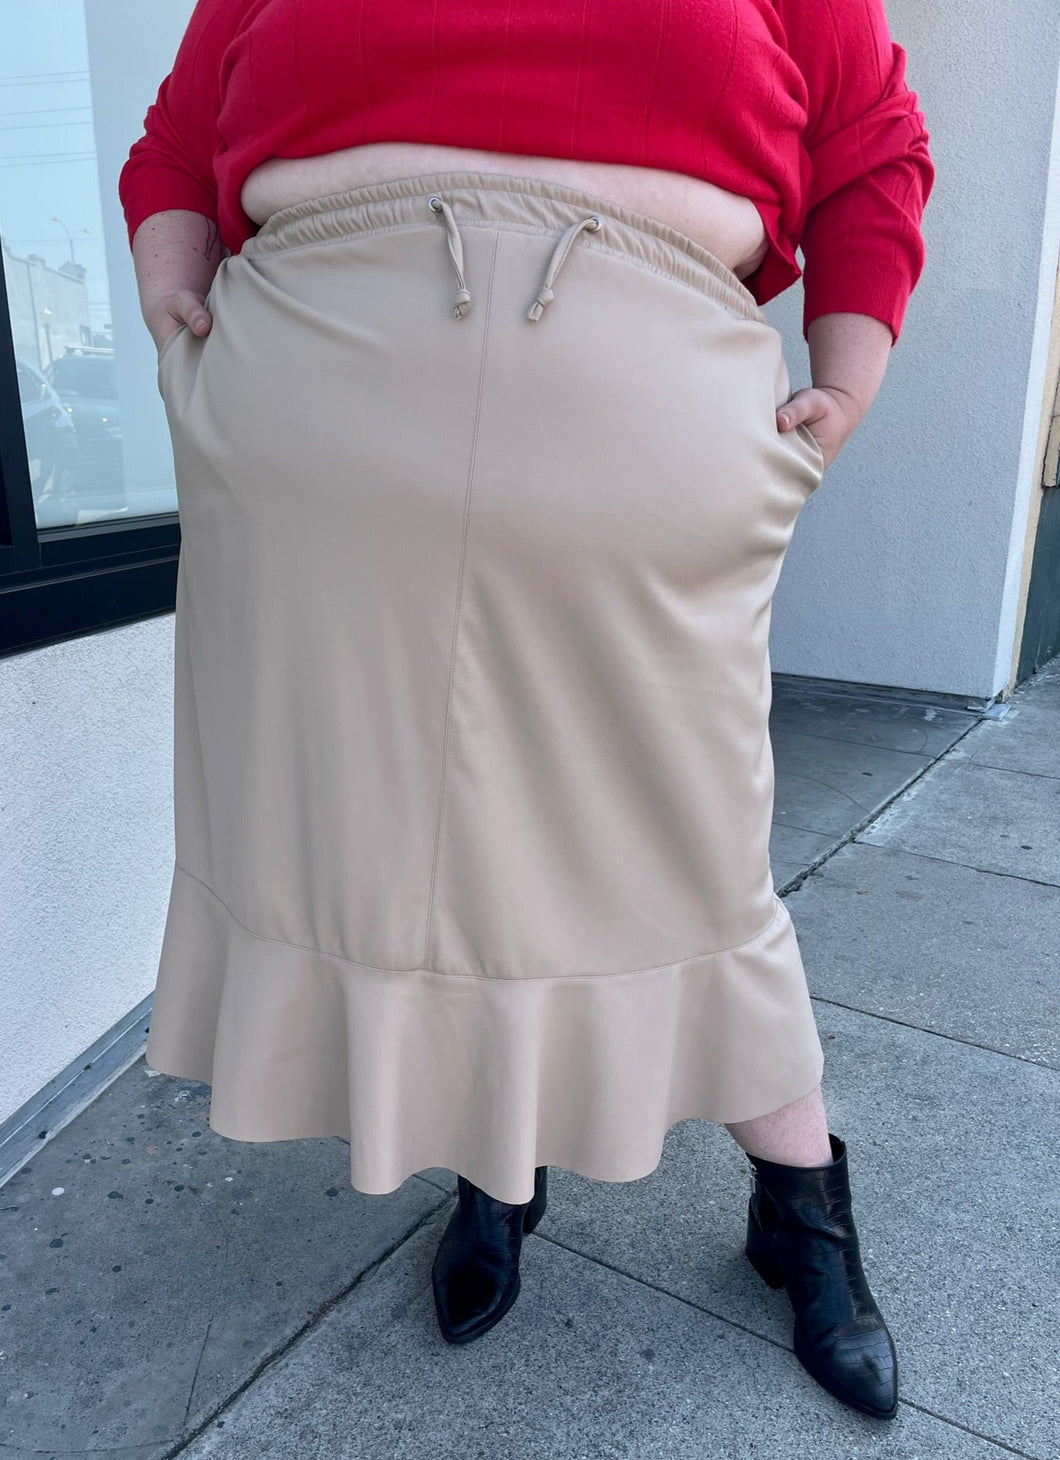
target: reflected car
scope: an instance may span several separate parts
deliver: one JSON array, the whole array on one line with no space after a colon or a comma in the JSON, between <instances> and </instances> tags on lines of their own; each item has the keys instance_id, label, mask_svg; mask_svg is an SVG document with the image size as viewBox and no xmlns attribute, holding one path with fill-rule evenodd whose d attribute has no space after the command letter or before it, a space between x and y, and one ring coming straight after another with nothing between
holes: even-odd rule
<instances>
[{"instance_id":1,"label":"reflected car","mask_svg":"<svg viewBox=\"0 0 1060 1460\"><path fill-rule=\"evenodd\" d=\"M113 349L71 346L47 367L45 374L71 415L77 435L79 460L76 486L80 500L87 506L120 509L126 505L122 448L122 434L118 398L116 363Z\"/></svg>"},{"instance_id":2,"label":"reflected car","mask_svg":"<svg viewBox=\"0 0 1060 1460\"><path fill-rule=\"evenodd\" d=\"M71 414L43 372L25 360L16 358L16 369L22 420L30 469L32 493L35 506L61 501L70 502L75 499L78 468L78 442Z\"/></svg>"}]
</instances>

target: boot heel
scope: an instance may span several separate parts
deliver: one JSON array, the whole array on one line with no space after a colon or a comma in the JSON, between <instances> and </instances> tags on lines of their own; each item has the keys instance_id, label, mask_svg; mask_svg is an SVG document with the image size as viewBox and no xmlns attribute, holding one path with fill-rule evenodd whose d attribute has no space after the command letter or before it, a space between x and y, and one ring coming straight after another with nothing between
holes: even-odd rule
<instances>
[{"instance_id":1,"label":"boot heel","mask_svg":"<svg viewBox=\"0 0 1060 1460\"><path fill-rule=\"evenodd\" d=\"M776 1289L783 1287L784 1281L781 1270L772 1259L760 1252L748 1249L746 1254L752 1266L759 1275L771 1288Z\"/></svg>"},{"instance_id":2,"label":"boot heel","mask_svg":"<svg viewBox=\"0 0 1060 1460\"><path fill-rule=\"evenodd\" d=\"M778 1289L784 1286L784 1280L781 1268L766 1249L762 1233L752 1208L749 1203L746 1249L746 1256L757 1273L771 1288Z\"/></svg>"},{"instance_id":3,"label":"boot heel","mask_svg":"<svg viewBox=\"0 0 1060 1460\"><path fill-rule=\"evenodd\" d=\"M523 1229L524 1233L531 1233L544 1215L547 1207L547 1167L540 1167L535 1169L535 1192L524 1214Z\"/></svg>"}]
</instances>

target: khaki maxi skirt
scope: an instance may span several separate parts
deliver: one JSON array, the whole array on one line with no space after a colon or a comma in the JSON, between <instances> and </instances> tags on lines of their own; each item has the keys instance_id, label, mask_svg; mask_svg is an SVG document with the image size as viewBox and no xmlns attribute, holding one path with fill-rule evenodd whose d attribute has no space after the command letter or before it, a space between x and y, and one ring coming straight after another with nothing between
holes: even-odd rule
<instances>
[{"instance_id":1,"label":"khaki maxi skirt","mask_svg":"<svg viewBox=\"0 0 1060 1460\"><path fill-rule=\"evenodd\" d=\"M757 1117L812 1090L824 1060L792 921L774 889L769 852L774 782L768 637L773 593L799 510L820 482L824 458L807 427L780 434L774 412L791 395L781 339L734 272L679 230L580 189L520 175L438 171L286 206L219 268L207 299L215 324L204 340L182 327L164 342L157 373L172 436L182 537L175 612L175 867L146 1056L152 1069L211 1084L210 1127L240 1141L346 1137L353 1187L385 1194L423 1167L450 1167L506 1203L530 1200L535 1165L554 1164L606 1182L639 1179L657 1166L669 1126L689 1116L721 1122Z\"/></svg>"}]
</instances>

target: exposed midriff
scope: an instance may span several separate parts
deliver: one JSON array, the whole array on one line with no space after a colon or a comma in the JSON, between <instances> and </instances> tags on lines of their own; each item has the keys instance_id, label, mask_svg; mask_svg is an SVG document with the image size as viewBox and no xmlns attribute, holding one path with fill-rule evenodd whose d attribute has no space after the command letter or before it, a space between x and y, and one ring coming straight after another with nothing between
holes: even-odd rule
<instances>
[{"instance_id":1,"label":"exposed midriff","mask_svg":"<svg viewBox=\"0 0 1060 1460\"><path fill-rule=\"evenodd\" d=\"M424 173L469 171L530 176L589 191L605 199L670 225L710 252L742 279L759 267L767 251L766 227L752 200L689 175L648 167L526 155L431 144L399 142L364 144L314 156L294 159L272 158L252 169L241 188L241 205L249 217L259 225L279 209L320 196Z\"/></svg>"}]
</instances>

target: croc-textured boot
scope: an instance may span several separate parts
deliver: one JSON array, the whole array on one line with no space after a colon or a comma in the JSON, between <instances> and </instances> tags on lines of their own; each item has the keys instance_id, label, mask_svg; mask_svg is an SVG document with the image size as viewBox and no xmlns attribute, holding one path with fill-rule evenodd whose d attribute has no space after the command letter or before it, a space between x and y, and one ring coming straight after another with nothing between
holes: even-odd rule
<instances>
[{"instance_id":1,"label":"croc-textured boot","mask_svg":"<svg viewBox=\"0 0 1060 1460\"><path fill-rule=\"evenodd\" d=\"M457 1206L443 1234L432 1267L432 1284L439 1325L444 1338L451 1343L466 1343L481 1336L501 1320L515 1302L520 1288L519 1263L523 1235L533 1230L545 1212L547 1201L547 1167L535 1167L534 1195L528 1203L508 1204L493 1198L458 1174Z\"/></svg>"},{"instance_id":2,"label":"croc-textured boot","mask_svg":"<svg viewBox=\"0 0 1060 1460\"><path fill-rule=\"evenodd\" d=\"M829 1165L808 1168L783 1165L748 1156L752 1170L752 1194L749 1202L746 1255L760 1276L773 1288L784 1287L795 1311L794 1351L801 1364L824 1388L853 1409L886 1420L896 1415L898 1400L898 1368L893 1341L871 1292L861 1262L858 1237L853 1220L845 1143L830 1133L833 1160Z\"/></svg>"}]
</instances>

